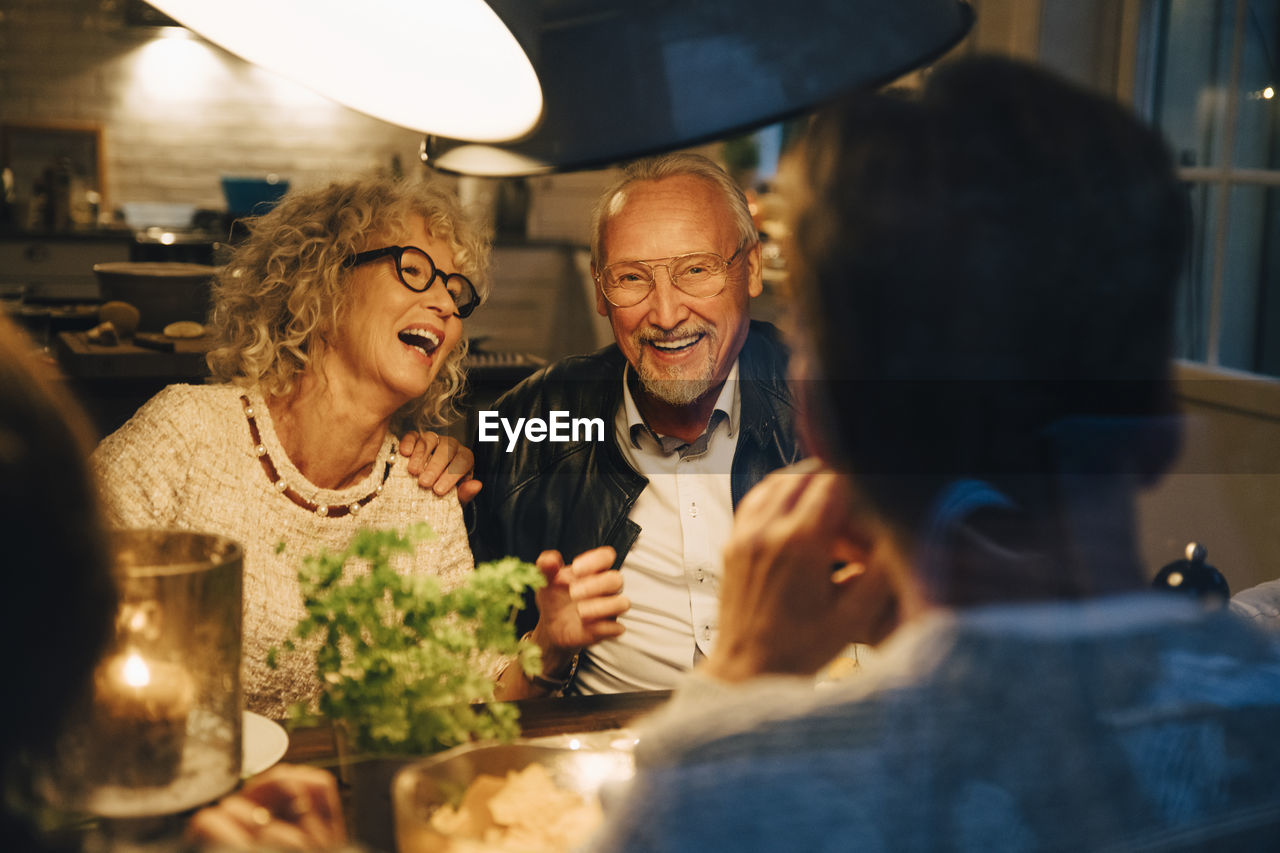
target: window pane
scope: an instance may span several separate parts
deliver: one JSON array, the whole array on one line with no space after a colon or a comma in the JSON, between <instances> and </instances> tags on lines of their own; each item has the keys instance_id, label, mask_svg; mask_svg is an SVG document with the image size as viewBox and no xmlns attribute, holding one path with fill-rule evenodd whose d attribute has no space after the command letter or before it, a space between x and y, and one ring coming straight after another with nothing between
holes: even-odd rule
<instances>
[{"instance_id":1,"label":"window pane","mask_svg":"<svg viewBox=\"0 0 1280 853\"><path fill-rule=\"evenodd\" d=\"M1280 189L1238 185L1230 191L1223 259L1223 282L1219 314L1218 357L1216 363L1226 367L1280 376ZM1187 267L1179 284L1175 321L1175 354L1180 358L1208 361L1212 312L1215 241L1217 237L1217 209L1222 190L1213 185L1193 184L1189 189L1194 221L1192 245Z\"/></svg>"},{"instance_id":2,"label":"window pane","mask_svg":"<svg viewBox=\"0 0 1280 853\"><path fill-rule=\"evenodd\" d=\"M1161 37L1158 42L1157 75L1153 102L1156 122L1166 134L1181 166L1222 166L1222 135L1226 106L1224 97L1230 78L1230 57L1233 40L1235 0L1165 0L1161 5Z\"/></svg>"},{"instance_id":3,"label":"window pane","mask_svg":"<svg viewBox=\"0 0 1280 853\"><path fill-rule=\"evenodd\" d=\"M1234 167L1242 168L1280 168L1280 158L1277 143L1277 110L1280 104L1276 91L1280 86L1275 63L1280 51L1280 0L1250 0L1247 5L1240 84Z\"/></svg>"},{"instance_id":4,"label":"window pane","mask_svg":"<svg viewBox=\"0 0 1280 853\"><path fill-rule=\"evenodd\" d=\"M1280 321L1274 316L1280 309L1280 262L1276 257L1280 238L1280 190L1253 186L1238 186L1231 191L1228 223L1220 325L1219 362L1222 366L1263 373L1280 374Z\"/></svg>"},{"instance_id":5,"label":"window pane","mask_svg":"<svg viewBox=\"0 0 1280 853\"><path fill-rule=\"evenodd\" d=\"M1190 184L1188 188L1194 224L1191 249L1187 266L1179 283L1175 316L1175 356L1200 362L1207 360L1212 291L1214 245L1212 241L1215 230L1217 190L1205 184Z\"/></svg>"}]
</instances>

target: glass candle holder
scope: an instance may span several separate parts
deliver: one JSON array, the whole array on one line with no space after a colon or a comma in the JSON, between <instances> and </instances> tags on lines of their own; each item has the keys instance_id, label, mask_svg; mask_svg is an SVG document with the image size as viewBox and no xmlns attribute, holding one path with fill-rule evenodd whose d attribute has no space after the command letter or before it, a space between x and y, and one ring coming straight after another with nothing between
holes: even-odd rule
<instances>
[{"instance_id":1,"label":"glass candle holder","mask_svg":"<svg viewBox=\"0 0 1280 853\"><path fill-rule=\"evenodd\" d=\"M50 798L62 806L114 819L172 814L212 801L235 787L241 774L243 702L240 680L243 552L238 544L224 537L186 531L129 530L112 532L111 544L120 594L114 642L98 666L87 700L61 739L48 784Z\"/></svg>"}]
</instances>

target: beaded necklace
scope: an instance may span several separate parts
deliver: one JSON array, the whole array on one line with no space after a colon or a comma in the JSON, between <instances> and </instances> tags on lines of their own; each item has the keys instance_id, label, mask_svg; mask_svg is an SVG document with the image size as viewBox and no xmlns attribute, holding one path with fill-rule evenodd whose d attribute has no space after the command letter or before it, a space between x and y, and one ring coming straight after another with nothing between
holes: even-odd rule
<instances>
[{"instance_id":1,"label":"beaded necklace","mask_svg":"<svg viewBox=\"0 0 1280 853\"><path fill-rule=\"evenodd\" d=\"M382 492L384 484L392 469L394 458L388 459L381 481L372 493L350 504L331 506L316 503L305 498L282 478L270 457L262 440L256 420L255 412L250 400L244 394L240 398L248 422L250 435L254 445L254 451L269 479L278 491L298 506L323 518L339 518L348 515L357 515L362 508Z\"/></svg>"}]
</instances>

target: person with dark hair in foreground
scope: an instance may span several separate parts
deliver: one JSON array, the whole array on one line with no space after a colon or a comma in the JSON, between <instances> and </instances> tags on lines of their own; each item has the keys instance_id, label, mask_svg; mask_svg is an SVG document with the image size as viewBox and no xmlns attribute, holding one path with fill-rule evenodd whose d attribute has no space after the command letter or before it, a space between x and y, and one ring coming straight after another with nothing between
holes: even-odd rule
<instances>
[{"instance_id":1,"label":"person with dark hair in foreground","mask_svg":"<svg viewBox=\"0 0 1280 853\"><path fill-rule=\"evenodd\" d=\"M110 642L117 599L101 517L86 460L93 439L86 419L53 379L54 367L38 362L33 344L0 312L0 529L5 543L10 589L0 599L0 640L12 653L6 672L10 689L0 711L0 850L27 853L58 849L34 828L25 812L31 808L33 767L50 756L64 722L78 704L88 701L93 670ZM335 779L324 771L310 767L281 765L247 782L239 792L198 813L189 826L191 843L286 849L333 849L345 843L346 835Z\"/></svg>"},{"instance_id":2,"label":"person with dark hair in foreground","mask_svg":"<svg viewBox=\"0 0 1280 853\"><path fill-rule=\"evenodd\" d=\"M862 95L821 114L792 162L793 275L808 341L797 341L797 391L815 460L767 477L740 505L725 560L718 645L641 735L634 783L609 809L595 850L929 850L1266 849L1280 821L1280 649L1226 609L1207 611L1189 599L1150 590L1134 541L1132 497L1166 470L1179 446L1169 372L1174 287L1188 232L1187 206L1160 137L1117 105L1033 68L1003 60L974 58L938 68L917 96ZM858 675L815 690L812 676L848 643L886 638L875 661Z\"/></svg>"},{"instance_id":3,"label":"person with dark hair in foreground","mask_svg":"<svg viewBox=\"0 0 1280 853\"><path fill-rule=\"evenodd\" d=\"M0 529L3 533L7 587L0 599L0 642L13 652L5 677L11 687L0 707L0 783L6 796L0 803L0 850L39 849L10 801L31 761L47 756L69 709L88 694L90 672L110 639L116 594L107 563L105 542L85 459L92 442L87 420L70 406L56 384L42 374L56 369L36 362L34 346L0 312L0 494Z\"/></svg>"}]
</instances>

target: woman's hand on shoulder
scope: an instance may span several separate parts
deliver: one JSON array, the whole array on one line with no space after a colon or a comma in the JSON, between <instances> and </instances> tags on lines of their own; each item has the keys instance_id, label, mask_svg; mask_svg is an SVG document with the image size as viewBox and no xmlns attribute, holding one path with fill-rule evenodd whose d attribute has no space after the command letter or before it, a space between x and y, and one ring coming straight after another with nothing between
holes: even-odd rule
<instances>
[{"instance_id":1,"label":"woman's hand on shoulder","mask_svg":"<svg viewBox=\"0 0 1280 853\"><path fill-rule=\"evenodd\" d=\"M336 781L330 773L315 767L281 764L247 781L239 791L196 813L188 823L187 838L194 843L248 850L264 849L325 851L342 848L348 839Z\"/></svg>"},{"instance_id":2,"label":"woman's hand on shoulder","mask_svg":"<svg viewBox=\"0 0 1280 853\"><path fill-rule=\"evenodd\" d=\"M456 487L460 503L467 504L480 492L482 485L480 481L473 479L475 458L473 452L454 438L427 431L421 433L410 431L400 441L400 454L409 458L408 473L417 476L420 487L432 490L436 495L444 495Z\"/></svg>"}]
</instances>

